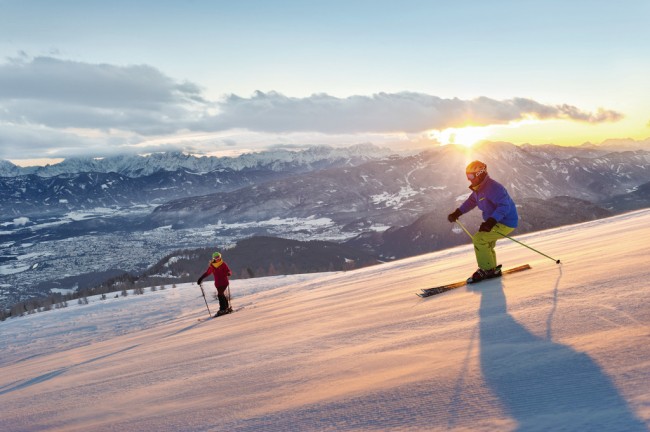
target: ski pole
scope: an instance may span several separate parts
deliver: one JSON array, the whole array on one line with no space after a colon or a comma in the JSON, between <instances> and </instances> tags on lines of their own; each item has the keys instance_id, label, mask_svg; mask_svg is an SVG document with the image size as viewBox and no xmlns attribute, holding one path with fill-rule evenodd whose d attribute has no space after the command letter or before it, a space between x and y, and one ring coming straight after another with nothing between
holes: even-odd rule
<instances>
[{"instance_id":1,"label":"ski pole","mask_svg":"<svg viewBox=\"0 0 650 432\"><path fill-rule=\"evenodd\" d=\"M209 308L208 304L202 284L199 284L200 289L201 289L204 300L208 311L210 316L212 316L211 312Z\"/></svg>"},{"instance_id":2,"label":"ski pole","mask_svg":"<svg viewBox=\"0 0 650 432\"><path fill-rule=\"evenodd\" d=\"M498 234L515 242L535 252L556 262L556 264L560 264L561 263L559 259L556 260L556 259L549 256L523 243L515 239L514 238L496 231ZM456 220L456 223L466 232L469 237L473 240L473 236L470 233L460 221Z\"/></svg>"},{"instance_id":3,"label":"ski pole","mask_svg":"<svg viewBox=\"0 0 650 432\"><path fill-rule=\"evenodd\" d=\"M227 289L228 295L229 307L232 311L233 309L233 307L231 298L231 294L229 284Z\"/></svg>"},{"instance_id":4,"label":"ski pole","mask_svg":"<svg viewBox=\"0 0 650 432\"><path fill-rule=\"evenodd\" d=\"M559 259L556 260L556 259L549 256L525 244L507 235L501 233L497 233L504 237L509 239L527 248L543 256L552 260L557 264L561 263Z\"/></svg>"}]
</instances>

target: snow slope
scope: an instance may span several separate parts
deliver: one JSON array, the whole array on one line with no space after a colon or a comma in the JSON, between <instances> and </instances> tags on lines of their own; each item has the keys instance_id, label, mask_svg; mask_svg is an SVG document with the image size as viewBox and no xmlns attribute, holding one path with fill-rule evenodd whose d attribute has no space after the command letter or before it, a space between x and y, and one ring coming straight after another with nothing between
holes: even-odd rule
<instances>
[{"instance_id":1,"label":"snow slope","mask_svg":"<svg viewBox=\"0 0 650 432\"><path fill-rule=\"evenodd\" d=\"M650 209L611 218L519 237L523 241L563 261L561 266L505 239L498 243L499 260L508 268L528 261L534 269L424 299L413 294L421 288L465 278L475 267L471 246L466 246L349 272L232 281L234 307L245 307L234 314L201 323L196 319L208 315L198 287L189 285L77 306L0 322L0 431L150 431L403 430L642 431L650 428L650 304L649 299Z\"/></svg>"}]
</instances>

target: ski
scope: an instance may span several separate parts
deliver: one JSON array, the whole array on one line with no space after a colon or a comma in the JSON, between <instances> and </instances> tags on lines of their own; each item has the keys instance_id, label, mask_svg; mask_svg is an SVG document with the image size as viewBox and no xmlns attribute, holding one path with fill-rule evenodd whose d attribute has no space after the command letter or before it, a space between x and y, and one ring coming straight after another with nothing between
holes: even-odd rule
<instances>
[{"instance_id":1,"label":"ski","mask_svg":"<svg viewBox=\"0 0 650 432\"><path fill-rule=\"evenodd\" d=\"M232 309L227 313L217 313L208 317L206 317L198 318L197 321L202 322L210 320L216 318L234 313L243 309L245 307L241 307L236 309Z\"/></svg>"},{"instance_id":2,"label":"ski","mask_svg":"<svg viewBox=\"0 0 650 432\"><path fill-rule=\"evenodd\" d=\"M431 288L422 289L422 293L416 293L419 297L424 298L438 294L457 288L470 284L482 282L471 282L471 277L470 279L440 286ZM523 271L531 268L530 264L525 264L520 266L501 271L501 275L503 275ZM492 280L490 279L484 279L487 280Z\"/></svg>"}]
</instances>

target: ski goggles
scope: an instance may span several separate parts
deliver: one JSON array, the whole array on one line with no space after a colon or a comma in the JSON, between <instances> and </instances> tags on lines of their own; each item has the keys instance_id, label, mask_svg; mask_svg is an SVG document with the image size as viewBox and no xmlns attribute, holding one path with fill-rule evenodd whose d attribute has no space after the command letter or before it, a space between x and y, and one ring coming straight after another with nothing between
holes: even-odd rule
<instances>
[{"instance_id":1,"label":"ski goggles","mask_svg":"<svg viewBox=\"0 0 650 432\"><path fill-rule=\"evenodd\" d=\"M467 179L469 180L473 180L478 177L484 173L485 173L485 169L481 169L481 170L475 173L466 173Z\"/></svg>"}]
</instances>

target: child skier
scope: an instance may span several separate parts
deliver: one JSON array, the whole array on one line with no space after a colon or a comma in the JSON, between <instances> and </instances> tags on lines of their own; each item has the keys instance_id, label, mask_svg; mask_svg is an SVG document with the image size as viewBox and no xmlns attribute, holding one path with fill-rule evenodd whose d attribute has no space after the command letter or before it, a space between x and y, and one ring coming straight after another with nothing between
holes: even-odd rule
<instances>
[{"instance_id":1,"label":"child skier","mask_svg":"<svg viewBox=\"0 0 650 432\"><path fill-rule=\"evenodd\" d=\"M216 315L218 316L232 312L228 299L225 294L225 292L229 285L229 281L228 277L233 274L227 265L223 260L221 254L218 252L214 252L208 268L198 280L197 284L201 285L203 279L212 273L214 276L214 282L217 290L220 309Z\"/></svg>"},{"instance_id":2,"label":"child skier","mask_svg":"<svg viewBox=\"0 0 650 432\"><path fill-rule=\"evenodd\" d=\"M452 213L448 215L448 220L453 223L462 215L477 207L481 210L484 222L480 225L479 230L473 237L476 258L479 268L468 280L470 283L501 276L501 268L497 264L495 249L496 241L504 235L510 234L518 225L518 216L516 207L504 186L492 179L488 174L486 164L478 160L470 163L466 169L466 175L471 184L470 188L472 192L466 201Z\"/></svg>"}]
</instances>

